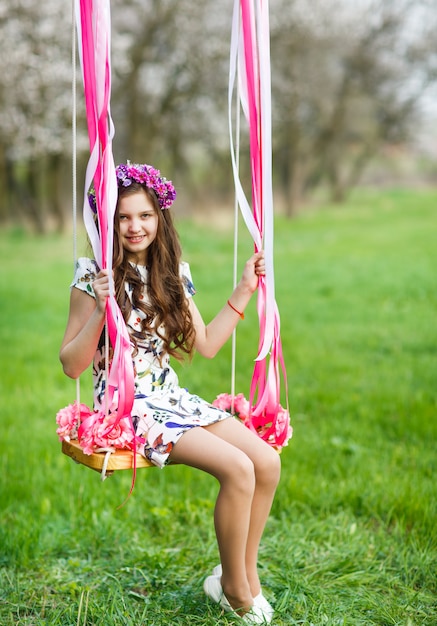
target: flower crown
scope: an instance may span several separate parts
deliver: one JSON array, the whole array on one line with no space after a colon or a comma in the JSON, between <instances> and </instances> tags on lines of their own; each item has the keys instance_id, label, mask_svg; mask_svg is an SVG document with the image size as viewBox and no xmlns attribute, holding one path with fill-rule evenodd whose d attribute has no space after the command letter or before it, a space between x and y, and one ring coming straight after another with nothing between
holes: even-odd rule
<instances>
[{"instance_id":1,"label":"flower crown","mask_svg":"<svg viewBox=\"0 0 437 626\"><path fill-rule=\"evenodd\" d=\"M173 203L176 197L176 192L172 182L161 176L160 171L147 164L132 164L128 160L126 164L121 164L116 167L116 176L118 188L124 187L128 187L134 182L145 185L150 189L155 192L160 208L165 209L169 208ZM97 213L96 197L95 190L93 187L88 193L88 198L92 211Z\"/></svg>"}]
</instances>

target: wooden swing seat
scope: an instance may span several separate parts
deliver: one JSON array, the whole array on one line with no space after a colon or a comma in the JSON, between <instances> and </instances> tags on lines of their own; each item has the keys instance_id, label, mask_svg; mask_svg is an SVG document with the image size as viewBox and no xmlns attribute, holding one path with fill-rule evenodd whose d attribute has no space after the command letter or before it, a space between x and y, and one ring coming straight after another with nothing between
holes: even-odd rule
<instances>
[{"instance_id":1,"label":"wooden swing seat","mask_svg":"<svg viewBox=\"0 0 437 626\"><path fill-rule=\"evenodd\" d=\"M76 462L84 465L100 473L101 473L105 463L106 453L102 452L96 452L90 455L85 454L77 440L64 441L62 443L62 452L71 458ZM112 475L114 471L121 470L133 469L133 452L129 450L123 450L117 449L108 456L105 474L107 476ZM140 454L136 454L136 468L139 469L143 468L154 467L152 463Z\"/></svg>"}]
</instances>

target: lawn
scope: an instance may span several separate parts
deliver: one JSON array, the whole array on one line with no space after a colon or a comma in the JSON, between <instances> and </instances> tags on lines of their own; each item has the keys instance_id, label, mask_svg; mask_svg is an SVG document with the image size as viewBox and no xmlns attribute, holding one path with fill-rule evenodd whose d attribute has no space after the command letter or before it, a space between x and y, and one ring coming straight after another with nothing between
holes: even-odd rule
<instances>
[{"instance_id":1,"label":"lawn","mask_svg":"<svg viewBox=\"0 0 437 626\"><path fill-rule=\"evenodd\" d=\"M437 337L437 192L392 190L383 192L360 191L346 205L309 208L290 222L278 216L275 225L276 295L279 307L294 437L282 453L282 477L261 550L260 567L265 594L276 609L274 625L437 625L436 541ZM0 624L9 625L189 626L239 623L204 598L201 582L217 562L212 515L217 486L212 478L185 467L140 470L132 497L120 508L130 488L131 473L122 471L102 483L97 473L77 465L61 454L54 420L57 410L76 399L76 385L62 374L57 355L66 321L72 266L72 238L53 235L35 238L18 229L0 233L1 442L0 447ZM197 304L208 321L227 299L232 283L232 232L184 220L178 223L186 259L190 263L197 292ZM212 362L195 357L192 364L177 367L182 383L209 399L230 389L230 343ZM247 395L259 336L255 309L252 304L238 330L236 390ZM91 380L86 373L81 380L81 400L91 403ZM242 229L239 255L241 263L251 252L251 244ZM86 254L86 244L79 242L80 254Z\"/></svg>"}]
</instances>

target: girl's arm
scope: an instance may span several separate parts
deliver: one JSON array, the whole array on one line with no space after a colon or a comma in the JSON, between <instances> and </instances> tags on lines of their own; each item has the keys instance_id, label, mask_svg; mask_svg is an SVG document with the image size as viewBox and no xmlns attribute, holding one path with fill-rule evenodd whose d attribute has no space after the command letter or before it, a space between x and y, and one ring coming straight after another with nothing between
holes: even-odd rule
<instances>
[{"instance_id":1,"label":"girl's arm","mask_svg":"<svg viewBox=\"0 0 437 626\"><path fill-rule=\"evenodd\" d=\"M73 287L70 298L70 312L64 337L61 345L60 358L65 374L72 378L77 378L92 363L105 322L106 301L109 294L109 283L107 270L101 270L92 284L95 295L95 299L85 292Z\"/></svg>"},{"instance_id":2,"label":"girl's arm","mask_svg":"<svg viewBox=\"0 0 437 626\"><path fill-rule=\"evenodd\" d=\"M265 274L264 252L255 253L246 263L241 279L229 299L230 304L226 303L209 324L205 324L192 298L190 298L190 308L196 333L195 348L201 355L207 358L213 358L224 344L228 340L240 319L240 315L244 310L258 286L258 276Z\"/></svg>"}]
</instances>

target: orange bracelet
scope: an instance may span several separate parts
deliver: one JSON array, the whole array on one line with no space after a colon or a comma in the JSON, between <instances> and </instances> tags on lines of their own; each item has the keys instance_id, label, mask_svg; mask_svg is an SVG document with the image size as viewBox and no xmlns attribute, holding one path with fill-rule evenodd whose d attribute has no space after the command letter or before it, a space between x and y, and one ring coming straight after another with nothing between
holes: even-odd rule
<instances>
[{"instance_id":1,"label":"orange bracelet","mask_svg":"<svg viewBox=\"0 0 437 626\"><path fill-rule=\"evenodd\" d=\"M233 311L237 313L243 321L245 317L244 315L244 312L240 312L239 310L234 307L230 301L229 299L227 302L227 303Z\"/></svg>"}]
</instances>

